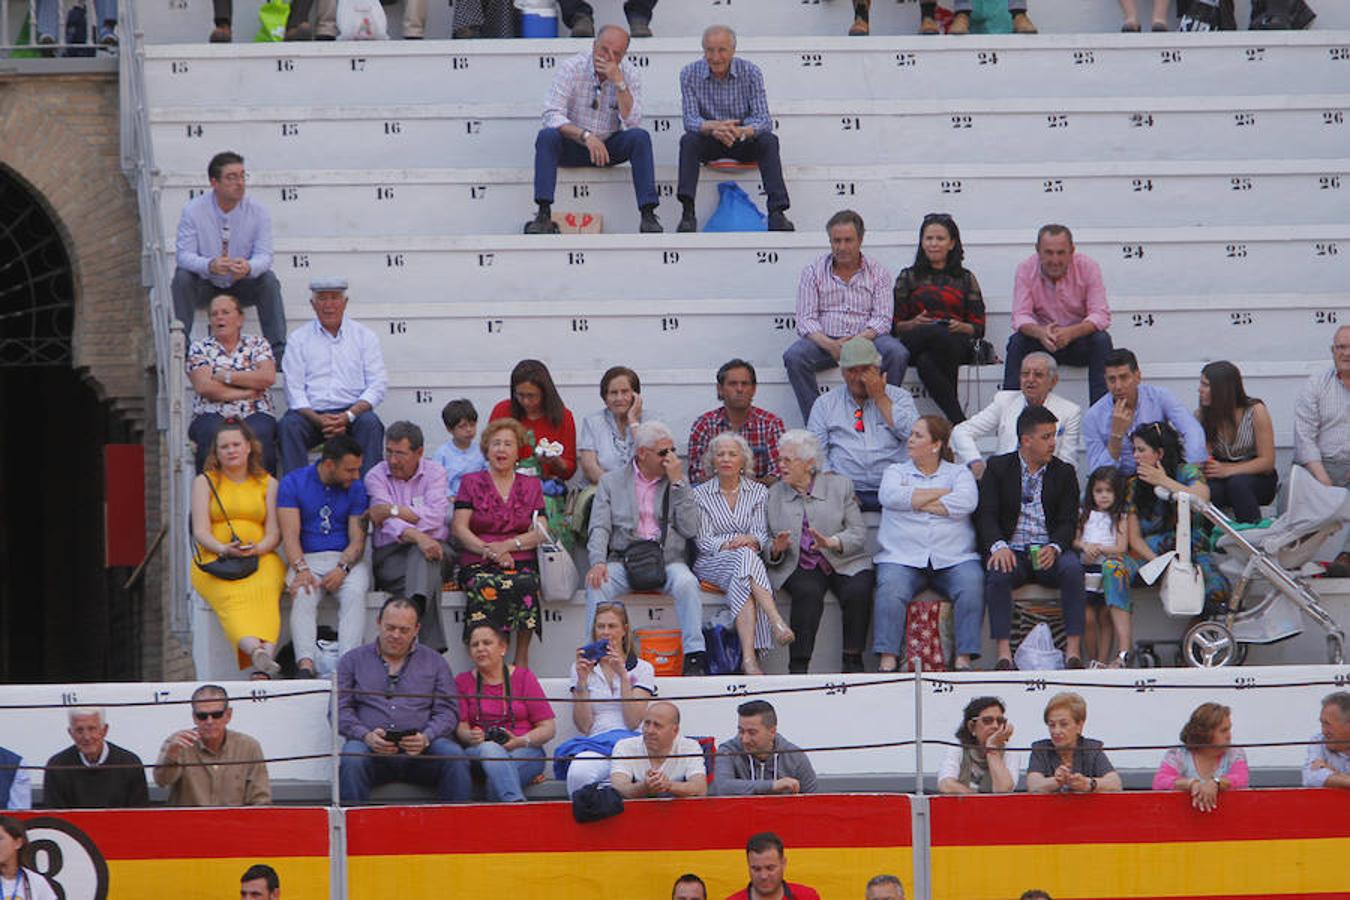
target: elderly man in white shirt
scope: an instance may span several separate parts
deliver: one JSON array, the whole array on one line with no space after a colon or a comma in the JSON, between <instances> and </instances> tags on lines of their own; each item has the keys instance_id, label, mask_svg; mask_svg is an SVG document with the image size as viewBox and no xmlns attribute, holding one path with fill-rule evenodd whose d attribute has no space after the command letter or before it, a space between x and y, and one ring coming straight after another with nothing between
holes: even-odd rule
<instances>
[{"instance_id":1,"label":"elderly man in white shirt","mask_svg":"<svg viewBox=\"0 0 1350 900\"><path fill-rule=\"evenodd\" d=\"M306 466L309 449L338 434L348 433L362 446L362 476L382 460L384 427L374 410L385 397L388 381L379 341L370 329L345 317L348 284L345 278L324 278L311 281L311 303L317 318L291 333L282 366L289 409L278 426L282 470L289 471Z\"/></svg>"},{"instance_id":2,"label":"elderly man in white shirt","mask_svg":"<svg viewBox=\"0 0 1350 900\"><path fill-rule=\"evenodd\" d=\"M1004 390L997 393L992 402L977 414L954 427L952 434L952 448L958 462L969 467L976 478L982 477L984 462L977 443L979 439L994 436L996 443L991 455L1007 453L1017 449L1016 421L1027 405L1044 405L1054 413L1059 423L1056 438L1056 457L1076 467L1078 454L1082 448L1082 411L1079 406L1054 392L1059 380L1057 362L1050 354L1038 351L1026 355L1022 361L1018 391Z\"/></svg>"},{"instance_id":3,"label":"elderly man in white shirt","mask_svg":"<svg viewBox=\"0 0 1350 900\"><path fill-rule=\"evenodd\" d=\"M1329 787L1350 789L1350 692L1337 691L1323 698L1319 732L1310 740L1322 742L1310 744L1307 748L1305 762L1302 768L1302 783L1304 787Z\"/></svg>"}]
</instances>

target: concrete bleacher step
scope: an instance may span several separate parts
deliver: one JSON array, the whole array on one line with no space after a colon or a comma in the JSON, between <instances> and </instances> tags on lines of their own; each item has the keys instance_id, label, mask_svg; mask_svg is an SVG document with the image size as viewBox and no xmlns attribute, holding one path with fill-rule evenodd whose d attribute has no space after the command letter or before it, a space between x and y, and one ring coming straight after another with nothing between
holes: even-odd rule
<instances>
[{"instance_id":1,"label":"concrete bleacher step","mask_svg":"<svg viewBox=\"0 0 1350 900\"><path fill-rule=\"evenodd\" d=\"M952 100L795 100L775 104L776 132L800 164L824 165L844 160L857 164L894 162L897 147L912 159L943 159L953 165L1002 162L1014 146L1020 158L1054 162L1090 161L1105 158L1209 160L1220 146L1226 159L1275 158L1295 144L1304 158L1343 158L1349 129L1345 123L1350 94L1239 97L1196 96L1084 98L1034 97ZM298 158L321 160L329 168L368 168L374 159L396 158L408 167L443 166L451 159L464 166L530 165L541 116L538 102L485 104L456 103L405 105L153 107L149 113L157 163L164 169L198 169L218 146L240 147L255 168L282 169ZM658 165L676 163L680 122L678 100L659 98L644 103Z\"/></svg>"},{"instance_id":2,"label":"concrete bleacher step","mask_svg":"<svg viewBox=\"0 0 1350 900\"><path fill-rule=\"evenodd\" d=\"M718 366L725 347L739 347L758 356L762 348L784 348L796 337L793 299L741 298L669 299L657 310L635 309L630 301L612 298L578 299L563 309L549 300L497 302L490 308L491 321L502 325L489 333L481 304L448 299L442 303L378 301L362 298L350 309L353 315L377 333L390 368L396 370L494 371L501 366L503 341L507 341L523 355L545 355L554 369L576 370L596 367L620 351L635 333L650 332L670 361L686 366ZM1135 348L1144 363L1175 361L1194 348L1194 335L1223 334L1222 349L1235 358L1303 362L1311 348L1327 344L1341 316L1332 314L1343 301L1336 295L1244 295L1242 311L1235 318L1230 295L1146 297L1112 294L1113 334L1117 343ZM1010 331L1010 284L986 287L989 338L1001 350ZM288 314L296 327L313 313L294 293ZM680 327L661 331L661 319L676 316ZM1282 334L1282 345L1270 348L1269 334ZM197 334L205 334L205 326L198 322Z\"/></svg>"},{"instance_id":3,"label":"concrete bleacher step","mask_svg":"<svg viewBox=\"0 0 1350 900\"><path fill-rule=\"evenodd\" d=\"M804 98L851 100L864 96L898 101L915 97L961 99L974 92L987 97L1019 97L1052 78L1056 96L1170 95L1183 83L1187 93L1234 96L1266 94L1277 79L1284 94L1321 93L1346 75L1338 52L1345 36L1324 32L1270 32L1260 35L1229 33L1207 35L1202 42L1187 34L1039 36L986 36L936 41L921 37L858 40L840 36L794 38L741 36L737 53L763 69L771 110L785 100ZM325 103L336 86L351 104L379 104L391 101L390 84L397 84L398 103L442 103L452 98L479 103L544 98L558 64L587 45L572 39L401 43L225 44L194 43L145 47L148 99L155 106L212 106L223 91L296 107ZM657 38L632 44L628 59L640 73L646 102L677 95L679 69L700 55L697 38Z\"/></svg>"},{"instance_id":4,"label":"concrete bleacher step","mask_svg":"<svg viewBox=\"0 0 1350 900\"><path fill-rule=\"evenodd\" d=\"M1236 160L991 164L963 165L956 176L950 166L937 164L786 166L786 175L797 225L804 231L818 230L836 209L855 208L873 231L915 229L924 212L940 209L951 213L963 229L1022 227L1028 222L1063 221L1081 227L1149 227L1334 223L1345 221L1350 180L1350 158L1319 160ZM516 234L533 208L533 171L525 168L441 169L251 170L249 191L268 205L276 233L294 236L336 236L368 230L384 234ZM604 169L561 169L555 210L603 215L608 231L632 218L635 203L629 166ZM160 177L162 232L172 234L184 203L207 188L201 172L168 173ZM726 172L708 169L701 175L697 209L704 224L717 206L716 182L737 181L763 208L765 200L758 171ZM664 166L656 171L662 214L677 222L681 207L675 198L676 169Z\"/></svg>"},{"instance_id":5,"label":"concrete bleacher step","mask_svg":"<svg viewBox=\"0 0 1350 900\"><path fill-rule=\"evenodd\" d=\"M310 278L339 272L350 280L353 296L369 300L438 302L444 299L499 302L503 299L573 301L612 292L618 284L634 304L678 298L723 296L730 276L741 296L781 298L787 310L802 269L827 250L822 234L796 233L431 236L349 236L329 238L276 238L274 268L287 295L304 298ZM1241 294L1288 291L1291 273L1297 272L1299 291L1330 294L1344 290L1350 268L1350 223L1307 226L1115 229L1080 229L1075 232L1076 247L1100 263L1106 283L1139 296L1228 295L1238 310ZM983 283L997 291L1000 285L1011 285L1016 267L1032 252L1035 235L1033 224L1024 229L963 232L967 260ZM864 249L894 268L913 256L913 232L868 232ZM491 306L484 308L484 333L494 332Z\"/></svg>"},{"instance_id":6,"label":"concrete bleacher step","mask_svg":"<svg viewBox=\"0 0 1350 900\"><path fill-rule=\"evenodd\" d=\"M707 25L717 22L727 24L747 35L844 36L853 18L849 0L714 0L667 0L656 9L652 26L658 36L684 36L696 39ZM173 0L166 8L162 0L140 3L140 16L147 43L204 42L211 28L212 6L207 0ZM1118 7L1114 3L1085 0L1032 0L1030 11L1039 29L1045 34L1118 32L1121 20ZM916 0L876 0L871 15L873 35L912 35L918 30L919 12ZM1315 4L1318 15L1313 27L1318 30L1350 28L1350 9L1336 0ZM234 24L238 40L244 41L257 27L258 0L242 0L234 5ZM451 12L446 4L430 3L426 35L434 40L449 37ZM623 24L622 0L592 0L597 22ZM390 35L401 35L402 3L387 7ZM1239 22L1245 26L1250 16L1250 0L1235 0ZM934 43L959 39L944 37L931 39ZM475 43L457 40L455 46ZM854 39L862 44L870 39Z\"/></svg>"},{"instance_id":7,"label":"concrete bleacher step","mask_svg":"<svg viewBox=\"0 0 1350 900\"><path fill-rule=\"evenodd\" d=\"M619 346L592 368L577 370L555 368L551 371L564 400L578 419L600 409L598 386L601 373L611 365L626 364L640 372L646 405L671 427L682 446L693 418L716 405L713 374L722 357L702 367L683 369L658 368L643 362L660 346L647 343L638 352ZM466 396L484 414L507 395L509 367L529 351L513 347L503 352L501 365L467 372L442 369L391 371L388 394L379 411L385 423L405 418L421 425L433 446L444 441L444 431L439 419L441 407L450 400ZM1325 364L1300 362L1266 363L1240 361L1248 391L1268 404L1274 417L1277 448L1292 447L1293 410L1298 392L1309 375ZM759 372L755 404L779 414L790 428L803 424L781 365L781 343L748 355ZM1201 368L1209 358L1165 363L1140 363L1148 383L1169 389L1189 407L1193 405ZM1002 386L1002 365L976 368L963 367L958 397L969 414L982 409ZM1085 370L1063 369L1059 393L1086 408L1089 403ZM911 370L905 385L914 394L920 414L938 411ZM822 373L821 386L832 387L839 380L837 372Z\"/></svg>"}]
</instances>

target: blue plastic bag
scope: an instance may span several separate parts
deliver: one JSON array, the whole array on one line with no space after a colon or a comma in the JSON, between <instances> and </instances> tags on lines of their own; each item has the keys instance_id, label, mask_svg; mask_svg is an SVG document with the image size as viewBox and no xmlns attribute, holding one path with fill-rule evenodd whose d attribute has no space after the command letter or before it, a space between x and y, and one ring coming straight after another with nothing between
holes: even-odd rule
<instances>
[{"instance_id":1,"label":"blue plastic bag","mask_svg":"<svg viewBox=\"0 0 1350 900\"><path fill-rule=\"evenodd\" d=\"M703 227L704 232L740 232L767 231L767 218L765 213L761 212L754 202L735 181L719 182L719 206Z\"/></svg>"},{"instance_id":2,"label":"blue plastic bag","mask_svg":"<svg viewBox=\"0 0 1350 900\"><path fill-rule=\"evenodd\" d=\"M734 629L718 624L704 626L703 631L706 648L705 666L707 675L731 675L741 673L742 655L739 638Z\"/></svg>"}]
</instances>

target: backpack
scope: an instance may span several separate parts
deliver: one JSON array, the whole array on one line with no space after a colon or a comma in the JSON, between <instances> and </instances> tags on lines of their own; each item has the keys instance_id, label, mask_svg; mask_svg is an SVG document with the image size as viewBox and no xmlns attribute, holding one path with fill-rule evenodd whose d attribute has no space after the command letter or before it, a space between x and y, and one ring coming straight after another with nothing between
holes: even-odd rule
<instances>
[{"instance_id":1,"label":"backpack","mask_svg":"<svg viewBox=\"0 0 1350 900\"><path fill-rule=\"evenodd\" d=\"M1249 28L1253 30L1299 30L1309 28L1317 14L1302 0L1253 0Z\"/></svg>"},{"instance_id":2,"label":"backpack","mask_svg":"<svg viewBox=\"0 0 1350 900\"><path fill-rule=\"evenodd\" d=\"M86 7L82 5L73 5L67 13L65 32L65 43L69 45L89 43L88 18ZM91 57L95 55L95 51L93 47L83 48L68 47L63 55L67 57Z\"/></svg>"},{"instance_id":3,"label":"backpack","mask_svg":"<svg viewBox=\"0 0 1350 900\"><path fill-rule=\"evenodd\" d=\"M1231 31L1237 29L1234 0L1177 0L1177 11L1179 19L1178 31L1204 32L1213 31Z\"/></svg>"}]
</instances>

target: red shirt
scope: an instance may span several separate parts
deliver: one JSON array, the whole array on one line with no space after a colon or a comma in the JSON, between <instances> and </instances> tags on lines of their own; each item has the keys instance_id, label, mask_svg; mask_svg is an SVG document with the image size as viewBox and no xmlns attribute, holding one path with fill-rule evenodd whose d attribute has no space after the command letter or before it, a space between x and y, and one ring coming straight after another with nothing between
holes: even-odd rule
<instances>
[{"instance_id":1,"label":"red shirt","mask_svg":"<svg viewBox=\"0 0 1350 900\"><path fill-rule=\"evenodd\" d=\"M819 894L811 887L794 883L784 882L784 900L820 900ZM725 900L750 900L749 885L748 887L731 895Z\"/></svg>"},{"instance_id":2,"label":"red shirt","mask_svg":"<svg viewBox=\"0 0 1350 900\"><path fill-rule=\"evenodd\" d=\"M570 410L564 409L563 420L560 426L555 426L545 417L521 420L522 427L534 433L534 445L522 446L520 454L522 460L530 457L534 451L534 447L540 440L545 438L562 444L564 449L561 458L563 466L562 480L568 480L576 471L577 439L574 419ZM509 398L494 405L488 421L512 417L511 402Z\"/></svg>"}]
</instances>

